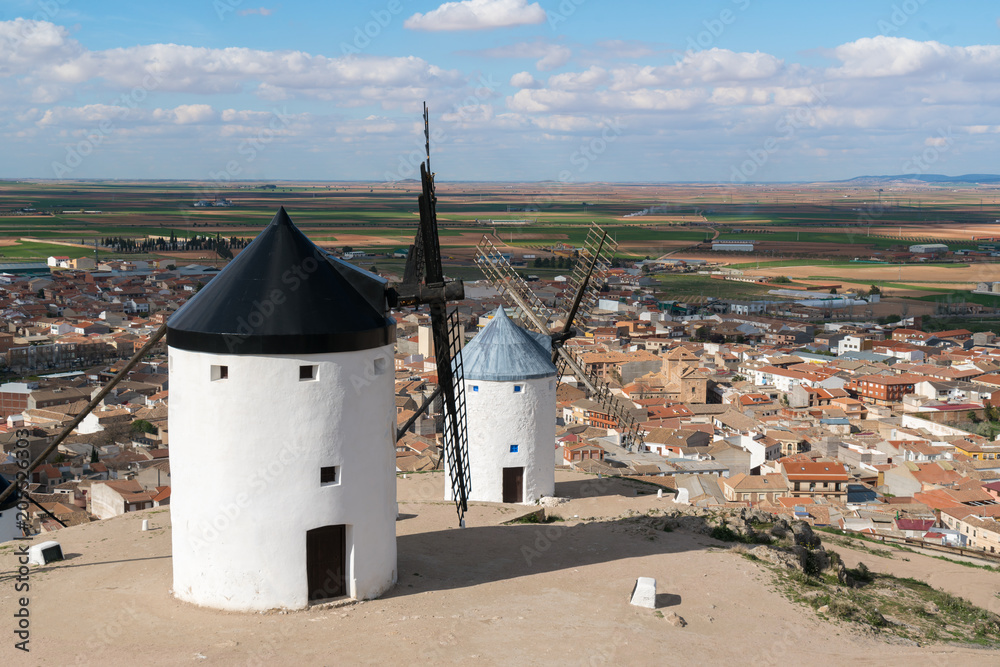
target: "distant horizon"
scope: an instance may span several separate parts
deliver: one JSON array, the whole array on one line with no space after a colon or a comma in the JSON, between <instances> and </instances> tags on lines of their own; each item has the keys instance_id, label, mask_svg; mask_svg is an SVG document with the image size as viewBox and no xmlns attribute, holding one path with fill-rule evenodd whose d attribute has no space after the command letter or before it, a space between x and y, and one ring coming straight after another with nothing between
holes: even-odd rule
<instances>
[{"instance_id":1,"label":"distant horizon","mask_svg":"<svg viewBox=\"0 0 1000 667\"><path fill-rule=\"evenodd\" d=\"M745 183L734 183L723 181L645 181L613 180L564 182L551 180L449 179L437 172L434 177L439 184L459 184L464 183L487 184L544 184L555 183L568 186L581 186L606 184L623 185L715 185L730 187L752 187L762 185L806 185L847 184L860 179L878 179L915 180L901 178L910 175L862 175L844 179L825 181L749 181ZM212 183L211 179L183 178L104 178L100 177L67 179L22 176L18 177L0 177L0 182L19 182L24 181L54 183L74 183L127 182L148 183L167 182ZM226 182L231 184L278 183L350 183L387 185L420 184L418 179L407 179L391 182L360 179L273 178L269 179L233 179ZM958 179L967 175L995 178L998 183L983 183L982 185L997 185L1000 181L1000 174L976 173L978 174L936 175L951 179ZM944 181L921 181L925 185L981 185L973 181L948 180Z\"/></svg>"},{"instance_id":2,"label":"distant horizon","mask_svg":"<svg viewBox=\"0 0 1000 667\"><path fill-rule=\"evenodd\" d=\"M442 175L461 175L466 182L666 183L832 183L865 174L992 173L1000 137L1000 7L985 0L970 0L958 6L921 1L891 3L722 0L712 6L633 0L627 7L581 0L385 0L379 3L277 4L251 7L242 0L178 0L171 4L13 0L0 13L0 148L9 159L0 164L0 177L12 179L189 180L222 184L240 181L394 182L415 177L424 151L422 104L428 103L434 168Z\"/></svg>"}]
</instances>

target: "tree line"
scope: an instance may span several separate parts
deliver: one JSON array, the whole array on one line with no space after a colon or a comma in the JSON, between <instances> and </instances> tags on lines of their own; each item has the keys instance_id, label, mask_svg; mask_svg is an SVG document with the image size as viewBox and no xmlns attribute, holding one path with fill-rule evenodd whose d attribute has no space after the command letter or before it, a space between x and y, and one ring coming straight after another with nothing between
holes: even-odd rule
<instances>
[{"instance_id":1,"label":"tree line","mask_svg":"<svg viewBox=\"0 0 1000 667\"><path fill-rule=\"evenodd\" d=\"M169 238L145 238L138 240L134 238L118 237L106 237L101 241L104 247L113 249L116 253L133 254L186 250L207 250L214 251L224 258L229 259L233 256L232 250L242 249L250 243L249 239L234 236L226 238L218 234L211 236L196 235L188 239L179 240L173 231Z\"/></svg>"}]
</instances>

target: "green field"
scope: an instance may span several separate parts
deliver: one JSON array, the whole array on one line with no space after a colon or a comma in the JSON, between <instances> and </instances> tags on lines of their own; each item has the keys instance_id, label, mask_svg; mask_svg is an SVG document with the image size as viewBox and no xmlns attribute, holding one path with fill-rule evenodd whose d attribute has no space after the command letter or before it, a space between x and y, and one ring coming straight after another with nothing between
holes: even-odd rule
<instances>
[{"instance_id":1,"label":"green field","mask_svg":"<svg viewBox=\"0 0 1000 667\"><path fill-rule=\"evenodd\" d=\"M717 279L702 275L690 274L657 274L652 277L659 280L661 284L656 290L657 296L664 300L683 300L698 297L709 297L754 300L766 296L773 287L750 283Z\"/></svg>"},{"instance_id":2,"label":"green field","mask_svg":"<svg viewBox=\"0 0 1000 667\"><path fill-rule=\"evenodd\" d=\"M842 233L820 232L792 232L782 231L763 234L752 232L733 233L729 232L721 233L718 240L723 241L749 240L779 242L802 242L840 245L844 244L870 246L880 250L886 250L920 242L946 242L950 249L975 249L978 243L951 239L944 241L930 237L901 239L865 235L859 227L847 229Z\"/></svg>"},{"instance_id":3,"label":"green field","mask_svg":"<svg viewBox=\"0 0 1000 667\"><path fill-rule=\"evenodd\" d=\"M520 249L546 248L558 243L581 246L593 221L604 227L619 244L619 257L655 257L705 242L718 232L720 240L754 240L780 243L759 254L791 257L785 260L741 263L736 268L818 265L818 273L851 271L845 258L902 247L925 237L897 238L897 225L934 224L937 229L954 229L963 234L967 225L992 223L1000 214L994 192L970 187L929 188L903 197L856 186L778 186L762 189L703 184L654 185L642 184L465 183L441 181L438 188L439 233L446 241L464 233L469 240L463 249L445 245L443 255L465 278L479 275L468 251L482 234L494 231L492 226L475 224L476 220L532 219L532 225L495 227L502 242ZM252 237L269 222L279 206L284 206L303 231L317 242L376 252L409 245L418 224L416 183L278 183L268 190L257 184L174 182L44 182L0 181L0 238L30 237L79 243L109 236L135 237L206 234ZM751 285L669 274L670 292L694 295L736 294L738 299L759 296L767 290ZM90 250L32 242L0 249L5 259L39 259L52 255L83 256ZM824 259L814 246L808 250L819 258L796 257L796 242L829 245L831 249L850 246L852 255L837 260ZM194 201L221 196L233 201L234 207L194 207ZM390 241L392 246L366 245L346 236L360 234ZM969 237L947 241L952 249L974 246ZM53 215L13 215L25 206ZM649 207L657 207L652 216L623 217ZM843 231L810 231L820 226ZM92 215L68 211L99 210ZM530 270L541 277L544 270Z\"/></svg>"},{"instance_id":4,"label":"green field","mask_svg":"<svg viewBox=\"0 0 1000 667\"><path fill-rule=\"evenodd\" d=\"M846 262L842 259L789 259L785 260L771 260L767 261L738 263L728 265L729 268L738 269L773 268L803 266L814 266L835 269L855 269L866 266L870 266L873 264L861 262ZM923 262L921 266L938 266L948 268L968 268L969 264L956 262ZM878 263L879 266L892 267L901 266L899 263L887 263ZM838 281L847 279L842 277L837 277ZM904 263L902 266L910 266Z\"/></svg>"}]
</instances>

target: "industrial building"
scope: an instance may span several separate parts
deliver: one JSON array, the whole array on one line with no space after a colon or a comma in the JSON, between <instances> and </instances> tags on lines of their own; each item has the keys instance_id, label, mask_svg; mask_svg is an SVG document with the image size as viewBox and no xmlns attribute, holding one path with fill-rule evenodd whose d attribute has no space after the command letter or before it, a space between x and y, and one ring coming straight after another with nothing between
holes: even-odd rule
<instances>
[{"instance_id":1,"label":"industrial building","mask_svg":"<svg viewBox=\"0 0 1000 667\"><path fill-rule=\"evenodd\" d=\"M943 254L948 252L948 246L944 244L917 244L909 246L909 252L916 254Z\"/></svg>"},{"instance_id":2,"label":"industrial building","mask_svg":"<svg viewBox=\"0 0 1000 667\"><path fill-rule=\"evenodd\" d=\"M712 243L712 250L720 252L753 252L754 248L754 241L716 241Z\"/></svg>"}]
</instances>

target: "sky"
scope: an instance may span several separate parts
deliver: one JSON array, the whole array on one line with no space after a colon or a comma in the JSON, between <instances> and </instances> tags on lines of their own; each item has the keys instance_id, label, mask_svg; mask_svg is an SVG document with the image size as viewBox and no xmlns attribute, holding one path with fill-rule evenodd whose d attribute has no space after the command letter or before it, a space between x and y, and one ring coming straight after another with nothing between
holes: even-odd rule
<instances>
[{"instance_id":1,"label":"sky","mask_svg":"<svg viewBox=\"0 0 1000 667\"><path fill-rule=\"evenodd\" d=\"M430 107L433 167L442 181L719 182L830 181L871 174L996 173L1000 124L1000 3L975 0L840 0L820 3L783 0L537 0L398 0L307 2L259 0L173 0L169 3L102 0L0 0L0 178L195 179L223 184L243 180L338 180L395 181L416 177L423 150L422 103Z\"/></svg>"}]
</instances>

